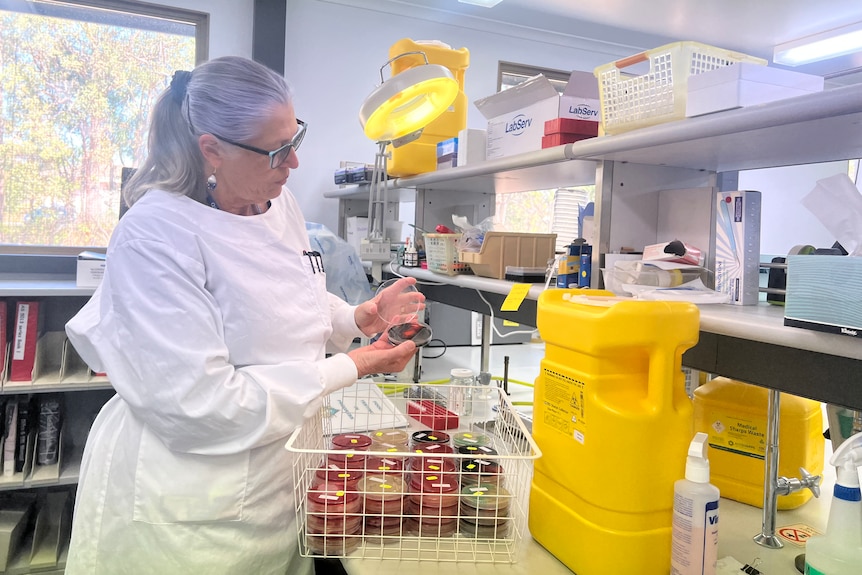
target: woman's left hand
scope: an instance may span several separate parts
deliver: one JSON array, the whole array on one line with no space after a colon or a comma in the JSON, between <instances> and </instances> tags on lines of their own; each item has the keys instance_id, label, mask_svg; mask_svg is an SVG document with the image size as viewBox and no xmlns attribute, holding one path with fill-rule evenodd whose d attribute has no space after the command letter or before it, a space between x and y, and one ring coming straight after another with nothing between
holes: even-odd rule
<instances>
[{"instance_id":1,"label":"woman's left hand","mask_svg":"<svg viewBox=\"0 0 862 575\"><path fill-rule=\"evenodd\" d=\"M416 314L425 307L425 295L411 288L416 284L416 278L407 277L399 279L391 285L383 289L373 298L357 306L354 316L356 324L365 335L371 337L384 331L391 325L406 322L416 318Z\"/></svg>"}]
</instances>

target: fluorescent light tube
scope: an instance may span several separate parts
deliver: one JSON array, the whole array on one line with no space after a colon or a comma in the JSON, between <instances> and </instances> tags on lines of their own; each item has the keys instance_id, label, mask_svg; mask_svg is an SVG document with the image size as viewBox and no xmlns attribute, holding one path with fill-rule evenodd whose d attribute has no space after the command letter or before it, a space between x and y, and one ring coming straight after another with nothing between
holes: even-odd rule
<instances>
[{"instance_id":1,"label":"fluorescent light tube","mask_svg":"<svg viewBox=\"0 0 862 575\"><path fill-rule=\"evenodd\" d=\"M777 64L796 66L828 59L853 53L862 50L862 21L851 25L838 28L775 46L773 61Z\"/></svg>"},{"instance_id":2,"label":"fluorescent light tube","mask_svg":"<svg viewBox=\"0 0 862 575\"><path fill-rule=\"evenodd\" d=\"M467 4L475 5L489 8L495 6L503 0L459 0L459 2Z\"/></svg>"}]
</instances>

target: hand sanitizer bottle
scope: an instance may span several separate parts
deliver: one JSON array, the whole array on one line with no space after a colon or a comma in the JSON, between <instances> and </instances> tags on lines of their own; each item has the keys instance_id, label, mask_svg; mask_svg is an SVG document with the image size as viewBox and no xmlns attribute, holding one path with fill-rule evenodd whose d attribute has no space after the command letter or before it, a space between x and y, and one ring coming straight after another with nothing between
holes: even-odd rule
<instances>
[{"instance_id":1,"label":"hand sanitizer bottle","mask_svg":"<svg viewBox=\"0 0 862 575\"><path fill-rule=\"evenodd\" d=\"M686 463L685 478L676 481L674 485L671 562L671 575L715 575L718 547L718 510L720 494L718 488L709 483L710 474L709 463L706 452L708 435L704 433L697 433L690 444Z\"/></svg>"}]
</instances>

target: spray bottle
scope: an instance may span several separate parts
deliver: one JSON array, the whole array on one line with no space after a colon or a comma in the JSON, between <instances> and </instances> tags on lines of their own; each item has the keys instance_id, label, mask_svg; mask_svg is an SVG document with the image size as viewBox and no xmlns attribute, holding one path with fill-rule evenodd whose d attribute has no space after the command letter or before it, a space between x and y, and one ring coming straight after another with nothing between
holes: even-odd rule
<instances>
[{"instance_id":1,"label":"spray bottle","mask_svg":"<svg viewBox=\"0 0 862 575\"><path fill-rule=\"evenodd\" d=\"M862 497L857 467L862 466L862 433L857 433L846 440L835 450L830 460L830 464L836 467L836 480L825 535L812 537L806 544L805 561L805 575L858 575L862 569Z\"/></svg>"},{"instance_id":2,"label":"spray bottle","mask_svg":"<svg viewBox=\"0 0 862 575\"><path fill-rule=\"evenodd\" d=\"M715 575L718 549L718 509L720 493L718 488L709 483L710 471L707 455L707 433L698 432L690 444L686 462L685 479L677 480L674 485L674 494L671 559L671 575Z\"/></svg>"}]
</instances>

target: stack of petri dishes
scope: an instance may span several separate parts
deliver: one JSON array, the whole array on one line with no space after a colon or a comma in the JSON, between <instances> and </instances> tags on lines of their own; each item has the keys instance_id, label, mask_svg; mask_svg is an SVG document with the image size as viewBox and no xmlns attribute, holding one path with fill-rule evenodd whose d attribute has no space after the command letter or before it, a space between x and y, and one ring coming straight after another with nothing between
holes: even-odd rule
<instances>
[{"instance_id":1,"label":"stack of petri dishes","mask_svg":"<svg viewBox=\"0 0 862 575\"><path fill-rule=\"evenodd\" d=\"M307 493L307 539L309 550L314 553L322 555L346 555L361 544L363 524L362 502L357 491L345 491L342 485L323 482L312 487Z\"/></svg>"},{"instance_id":2,"label":"stack of petri dishes","mask_svg":"<svg viewBox=\"0 0 862 575\"><path fill-rule=\"evenodd\" d=\"M360 482L359 489L363 496L364 530L365 540L370 543L383 544L397 542L402 533L402 519L407 486L401 474L389 474L367 473Z\"/></svg>"},{"instance_id":3,"label":"stack of petri dishes","mask_svg":"<svg viewBox=\"0 0 862 575\"><path fill-rule=\"evenodd\" d=\"M479 432L464 431L455 433L452 437L452 443L456 449L465 446L471 446L475 447L488 446L490 442L489 436L483 433Z\"/></svg>"},{"instance_id":4,"label":"stack of petri dishes","mask_svg":"<svg viewBox=\"0 0 862 575\"><path fill-rule=\"evenodd\" d=\"M410 443L410 436L406 430L392 428L390 429L383 429L374 431L369 434L372 440L370 451L396 453L409 451Z\"/></svg>"},{"instance_id":5,"label":"stack of petri dishes","mask_svg":"<svg viewBox=\"0 0 862 575\"><path fill-rule=\"evenodd\" d=\"M369 450L372 443L372 438L366 435L351 433L344 433L333 436L332 441L332 450L327 453L327 464L332 464L346 470L354 470L361 471L365 469L365 461L367 456L364 452Z\"/></svg>"},{"instance_id":6,"label":"stack of petri dishes","mask_svg":"<svg viewBox=\"0 0 862 575\"><path fill-rule=\"evenodd\" d=\"M452 535L457 531L458 525L459 499L459 485L455 474L444 475L432 472L411 474L410 492L406 499L404 524L406 532L425 537L447 537Z\"/></svg>"},{"instance_id":7,"label":"stack of petri dishes","mask_svg":"<svg viewBox=\"0 0 862 575\"><path fill-rule=\"evenodd\" d=\"M505 489L494 484L486 483L480 483L475 485L467 485L462 488L460 494L460 510L459 531L462 536L483 539L503 539L509 534L510 526L509 510L511 505L512 495Z\"/></svg>"}]
</instances>

